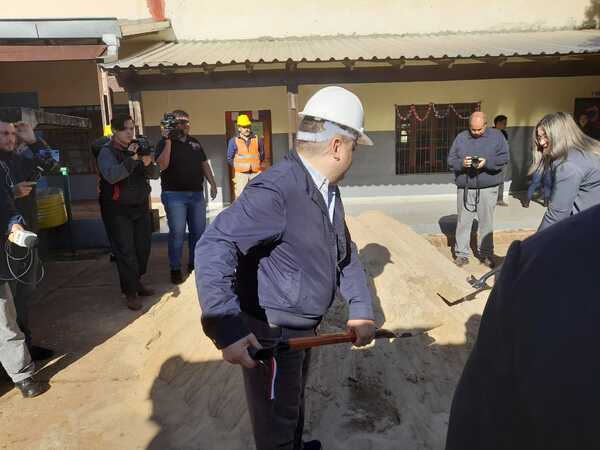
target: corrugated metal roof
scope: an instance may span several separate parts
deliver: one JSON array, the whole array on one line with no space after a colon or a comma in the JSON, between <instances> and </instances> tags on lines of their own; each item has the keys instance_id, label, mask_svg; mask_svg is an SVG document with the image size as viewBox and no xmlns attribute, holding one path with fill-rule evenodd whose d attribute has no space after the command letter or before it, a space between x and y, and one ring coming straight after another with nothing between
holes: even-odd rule
<instances>
[{"instance_id":1,"label":"corrugated metal roof","mask_svg":"<svg viewBox=\"0 0 600 450\"><path fill-rule=\"evenodd\" d=\"M282 38L264 38L252 40L208 41L189 41L166 43L106 66L112 68L174 66L192 66L249 63L265 63L290 61L299 62L356 60L417 59L444 58L462 58L496 56L567 55L600 52L600 30L558 30L554 31L458 33L454 34L410 35L333 36Z\"/></svg>"}]
</instances>

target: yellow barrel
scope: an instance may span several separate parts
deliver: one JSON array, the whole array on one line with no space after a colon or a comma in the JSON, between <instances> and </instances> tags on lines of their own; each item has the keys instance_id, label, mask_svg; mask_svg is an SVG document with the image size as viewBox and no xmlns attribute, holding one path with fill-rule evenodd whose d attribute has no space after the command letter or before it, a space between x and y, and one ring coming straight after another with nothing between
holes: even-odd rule
<instances>
[{"instance_id":1,"label":"yellow barrel","mask_svg":"<svg viewBox=\"0 0 600 450\"><path fill-rule=\"evenodd\" d=\"M46 229L56 227L65 224L67 221L67 214L64 197L63 190L59 188L48 188L37 193L37 209L38 225L40 229Z\"/></svg>"}]
</instances>

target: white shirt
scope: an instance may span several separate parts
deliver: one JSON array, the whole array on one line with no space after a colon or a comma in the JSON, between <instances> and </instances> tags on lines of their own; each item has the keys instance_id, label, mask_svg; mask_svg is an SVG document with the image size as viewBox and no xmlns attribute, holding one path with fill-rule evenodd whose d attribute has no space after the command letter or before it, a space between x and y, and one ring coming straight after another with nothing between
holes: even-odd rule
<instances>
[{"instance_id":1,"label":"white shirt","mask_svg":"<svg viewBox=\"0 0 600 450\"><path fill-rule=\"evenodd\" d=\"M319 173L315 168L311 166L309 162L299 154L298 155L303 164L311 176L317 188L321 194L328 209L330 221L333 224L333 220L335 208L335 202L336 194L335 185L331 185L328 179Z\"/></svg>"}]
</instances>

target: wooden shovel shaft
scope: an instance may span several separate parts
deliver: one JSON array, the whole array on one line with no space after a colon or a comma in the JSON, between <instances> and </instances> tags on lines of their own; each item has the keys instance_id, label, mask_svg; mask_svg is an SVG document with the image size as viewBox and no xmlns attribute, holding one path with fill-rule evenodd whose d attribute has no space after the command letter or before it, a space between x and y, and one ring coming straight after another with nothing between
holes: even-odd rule
<instances>
[{"instance_id":1,"label":"wooden shovel shaft","mask_svg":"<svg viewBox=\"0 0 600 450\"><path fill-rule=\"evenodd\" d=\"M325 334L312 337L292 338L287 341L289 348L298 350L321 346L343 343L356 341L354 333L348 332L343 333L339 333ZM382 338L390 338L390 332L386 330L376 330L375 335L375 339Z\"/></svg>"},{"instance_id":2,"label":"wooden shovel shaft","mask_svg":"<svg viewBox=\"0 0 600 450\"><path fill-rule=\"evenodd\" d=\"M287 342L289 348L297 350L327 345L351 342L355 340L354 334L346 332L347 333L338 333L318 335L313 337L290 338Z\"/></svg>"}]
</instances>

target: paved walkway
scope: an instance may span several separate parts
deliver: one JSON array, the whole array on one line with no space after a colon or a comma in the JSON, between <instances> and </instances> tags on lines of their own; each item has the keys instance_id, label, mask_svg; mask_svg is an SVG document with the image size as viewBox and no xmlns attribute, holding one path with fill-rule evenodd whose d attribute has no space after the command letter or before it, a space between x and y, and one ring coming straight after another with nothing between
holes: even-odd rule
<instances>
[{"instance_id":1,"label":"paved walkway","mask_svg":"<svg viewBox=\"0 0 600 450\"><path fill-rule=\"evenodd\" d=\"M438 196L436 197L408 198L398 198L388 201L381 197L371 199L368 203L350 199L344 201L346 214L355 216L369 210L379 210L403 223L407 224L420 234L426 234L453 233L456 226L456 196ZM532 202L530 208L523 208L519 200L511 197L508 201L509 207L497 207L495 217L495 230L536 229L540 225L545 209L541 205Z\"/></svg>"}]
</instances>

